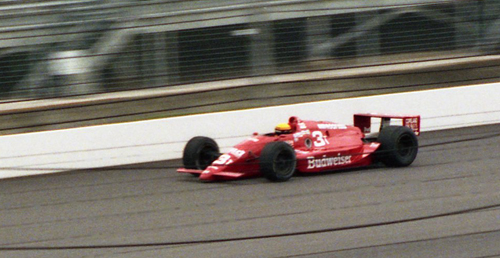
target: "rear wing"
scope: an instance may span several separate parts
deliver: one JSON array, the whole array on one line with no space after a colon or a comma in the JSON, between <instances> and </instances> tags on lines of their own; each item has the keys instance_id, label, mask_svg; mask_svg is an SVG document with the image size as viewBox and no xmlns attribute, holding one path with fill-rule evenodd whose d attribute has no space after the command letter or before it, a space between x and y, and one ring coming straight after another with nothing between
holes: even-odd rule
<instances>
[{"instance_id":1,"label":"rear wing","mask_svg":"<svg viewBox=\"0 0 500 258\"><path fill-rule=\"evenodd\" d=\"M380 130L387 126L391 125L391 119L402 119L402 125L408 127L413 130L416 135L420 135L420 123L421 119L419 115L396 115L384 114L368 113L363 114L354 114L354 125L362 130L366 134L371 133L372 118L381 118L380 126Z\"/></svg>"}]
</instances>

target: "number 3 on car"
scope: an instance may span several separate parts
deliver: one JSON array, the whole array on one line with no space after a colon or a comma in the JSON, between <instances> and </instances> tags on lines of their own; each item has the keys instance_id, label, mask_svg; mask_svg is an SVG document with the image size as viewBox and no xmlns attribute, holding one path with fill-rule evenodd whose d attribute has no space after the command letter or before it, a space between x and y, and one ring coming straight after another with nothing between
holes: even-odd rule
<instances>
[{"instance_id":1,"label":"number 3 on car","mask_svg":"<svg viewBox=\"0 0 500 258\"><path fill-rule=\"evenodd\" d=\"M225 154L223 155L222 155L216 160L211 164L218 165L228 165L234 162L229 154Z\"/></svg>"},{"instance_id":2,"label":"number 3 on car","mask_svg":"<svg viewBox=\"0 0 500 258\"><path fill-rule=\"evenodd\" d=\"M328 137L325 137L321 131L315 131L312 133L312 137L316 140L313 143L315 147L321 147L325 146L330 143L329 142L327 138Z\"/></svg>"}]
</instances>

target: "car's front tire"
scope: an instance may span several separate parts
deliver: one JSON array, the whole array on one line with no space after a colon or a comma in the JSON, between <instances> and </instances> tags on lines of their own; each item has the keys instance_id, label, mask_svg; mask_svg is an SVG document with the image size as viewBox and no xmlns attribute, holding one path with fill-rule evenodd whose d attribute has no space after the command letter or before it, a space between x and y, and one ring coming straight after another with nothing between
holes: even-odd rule
<instances>
[{"instance_id":1,"label":"car's front tire","mask_svg":"<svg viewBox=\"0 0 500 258\"><path fill-rule=\"evenodd\" d=\"M261 173L268 179L275 182L281 182L289 180L293 175L295 171L296 167L296 157L294 149L287 143L283 142L273 142L266 144L261 153L259 160Z\"/></svg>"},{"instance_id":2,"label":"car's front tire","mask_svg":"<svg viewBox=\"0 0 500 258\"><path fill-rule=\"evenodd\" d=\"M418 140L416 135L410 128L403 126L390 126L382 129L377 140L381 145L376 153L376 158L387 166L394 167L403 167L408 166L414 162L418 152Z\"/></svg>"},{"instance_id":3,"label":"car's front tire","mask_svg":"<svg viewBox=\"0 0 500 258\"><path fill-rule=\"evenodd\" d=\"M201 136L197 136L189 140L184 149L183 154L183 163L185 168L190 169L204 170L214 161L220 156L219 148L217 144L213 139L206 137Z\"/></svg>"}]
</instances>

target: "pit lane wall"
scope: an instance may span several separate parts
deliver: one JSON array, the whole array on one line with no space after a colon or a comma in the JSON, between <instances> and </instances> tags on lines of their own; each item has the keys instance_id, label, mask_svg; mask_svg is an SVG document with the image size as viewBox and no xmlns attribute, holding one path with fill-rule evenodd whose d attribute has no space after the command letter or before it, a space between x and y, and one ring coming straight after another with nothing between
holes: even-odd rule
<instances>
[{"instance_id":1,"label":"pit lane wall","mask_svg":"<svg viewBox=\"0 0 500 258\"><path fill-rule=\"evenodd\" d=\"M8 178L60 172L78 169L96 168L180 158L185 144L191 137L202 135L215 138L223 151L255 132L264 133L272 131L275 124L287 121L289 116L297 116L305 120L323 120L349 124L353 123L353 114L370 112L400 114L420 114L422 118L422 131L428 131L489 124L500 123L500 83L432 90L316 102L300 104L198 115L89 127L5 136L0 137L0 178Z\"/></svg>"}]
</instances>

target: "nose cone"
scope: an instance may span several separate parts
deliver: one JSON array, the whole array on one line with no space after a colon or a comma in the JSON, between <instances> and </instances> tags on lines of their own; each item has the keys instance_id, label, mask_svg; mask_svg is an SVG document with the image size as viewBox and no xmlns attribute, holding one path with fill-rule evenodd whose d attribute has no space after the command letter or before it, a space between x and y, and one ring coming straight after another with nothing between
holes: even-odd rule
<instances>
[{"instance_id":1,"label":"nose cone","mask_svg":"<svg viewBox=\"0 0 500 258\"><path fill-rule=\"evenodd\" d=\"M200 180L205 181L210 181L214 180L213 175L210 173L202 173L199 177Z\"/></svg>"},{"instance_id":2,"label":"nose cone","mask_svg":"<svg viewBox=\"0 0 500 258\"><path fill-rule=\"evenodd\" d=\"M211 181L215 180L215 177L213 173L213 168L209 167L206 169L200 174L199 179L203 181Z\"/></svg>"}]
</instances>

